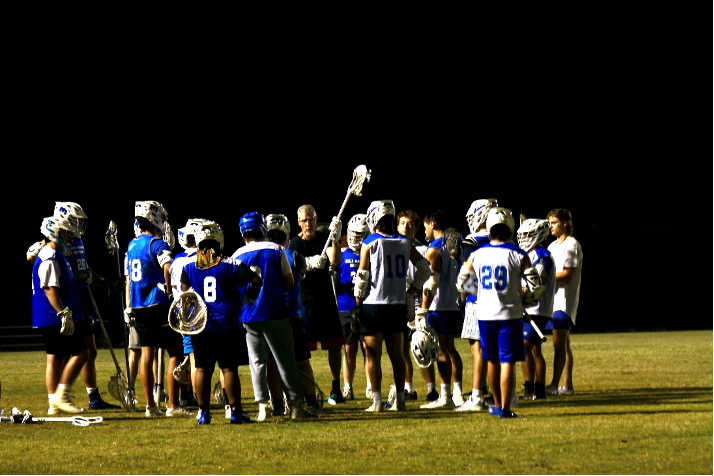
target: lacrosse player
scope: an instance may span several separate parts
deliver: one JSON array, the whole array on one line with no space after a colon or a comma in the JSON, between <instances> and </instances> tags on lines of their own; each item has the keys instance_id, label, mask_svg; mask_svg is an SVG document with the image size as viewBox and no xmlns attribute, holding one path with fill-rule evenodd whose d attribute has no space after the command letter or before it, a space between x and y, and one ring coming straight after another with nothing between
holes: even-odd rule
<instances>
[{"instance_id":1,"label":"lacrosse player","mask_svg":"<svg viewBox=\"0 0 714 476\"><path fill-rule=\"evenodd\" d=\"M84 338L88 351L87 360L82 369L81 373L89 398L88 410L104 409L120 409L120 406L111 404L103 400L98 390L96 371L96 361L98 353L93 327L93 317L94 311L87 289L92 282L93 275L96 275L101 281L105 281L91 269L88 264L82 237L87 227L87 216L79 204L72 202L55 202L54 216L64 218L71 222L77 229L78 235L71 238L68 243L71 253L67 260L71 266L82 304L82 309L85 319L77 322L76 331ZM33 263L43 242L39 242L29 248L27 255L28 261Z\"/></svg>"},{"instance_id":2,"label":"lacrosse player","mask_svg":"<svg viewBox=\"0 0 714 476\"><path fill-rule=\"evenodd\" d=\"M436 331L439 339L439 354L437 362L441 383L441 390L439 399L421 406L421 408L452 408L463 404L461 381L463 369L462 359L454 344L454 338L461 333L463 322L463 315L457 303L458 295L456 288L456 280L461 262L451 256L445 233L447 226L447 216L440 210L436 210L425 215L423 221L426 239L429 243L425 255L430 265L432 275L424 285L424 294L421 308L416 311L416 319L426 319L427 325ZM453 380L453 395L451 389L451 381Z\"/></svg>"},{"instance_id":3,"label":"lacrosse player","mask_svg":"<svg viewBox=\"0 0 714 476\"><path fill-rule=\"evenodd\" d=\"M549 225L546 219L526 219L517 230L517 238L519 246L522 250L526 251L545 288L535 304L526 308L528 321L524 323L523 335L526 360L521 364L524 381L524 399L533 400L547 398L545 389L546 367L545 359L542 353L542 340L529 320L533 320L540 330L544 328L553 314L553 299L555 287L555 269L551 254L543 245L549 234Z\"/></svg>"},{"instance_id":4,"label":"lacrosse player","mask_svg":"<svg viewBox=\"0 0 714 476\"><path fill-rule=\"evenodd\" d=\"M546 388L546 392L551 395L570 395L574 393L572 377L573 363L573 357L570 342L570 331L575 324L579 300L583 254L580 244L573 236L574 225L571 213L567 209L557 208L550 211L547 216L551 235L556 238L548 247L554 261L556 270L556 285L553 306L552 328L554 352L554 359L552 379L551 384ZM563 379L563 385L559 386L561 375Z\"/></svg>"},{"instance_id":5,"label":"lacrosse player","mask_svg":"<svg viewBox=\"0 0 714 476\"><path fill-rule=\"evenodd\" d=\"M384 409L382 402L382 379L381 358L383 345L385 346L392 366L396 391L396 404L389 409L397 412L407 410L404 398L405 366L402 355L406 310L406 294L418 295L430 274L428 261L421 255L408 238L395 232L395 205L390 199L371 202L366 215L371 234L363 240L360 255L360 265L354 280L356 305L352 312L359 321L359 331L366 345L368 373L372 388L373 404L365 411L380 412ZM417 272L411 286L407 289L407 265L410 260L415 265Z\"/></svg>"},{"instance_id":6,"label":"lacrosse player","mask_svg":"<svg viewBox=\"0 0 714 476\"><path fill-rule=\"evenodd\" d=\"M356 369L357 354L362 345L358 333L353 331L350 311L355 307L354 287L353 280L359 265L361 245L363 240L369 233L369 228L366 222L366 214L355 214L348 222L346 238L348 246L341 250L341 260L339 272L340 279L336 286L338 306L343 335L345 339L345 364L343 368L344 387L342 394L344 400L354 400L353 382ZM364 349L362 351L364 358Z\"/></svg>"},{"instance_id":7,"label":"lacrosse player","mask_svg":"<svg viewBox=\"0 0 714 476\"><path fill-rule=\"evenodd\" d=\"M289 249L296 251L306 258L306 271L301 282L300 293L303 318L310 343L311 351L317 351L317 341L321 342L321 348L328 351L328 361L332 378L330 401L337 403L345 403L340 384L342 349L345 342L341 326L335 292L333 288L333 280L338 271L341 260L341 250L339 244L341 233L341 222L334 217L329 227L330 233L317 231L318 218L314 206L306 204L299 207L297 213L298 223L302 232L290 240ZM328 241L329 243L324 256L323 250Z\"/></svg>"},{"instance_id":8,"label":"lacrosse player","mask_svg":"<svg viewBox=\"0 0 714 476\"><path fill-rule=\"evenodd\" d=\"M464 323L462 329L461 337L469 340L472 359L472 392L468 400L462 405L456 408L455 411L477 411L482 410L486 407L483 391L486 375L486 364L482 357L478 319L476 313L476 296L459 289L461 302L464 303ZM462 259L467 259L477 249L490 241L486 225L486 218L489 210L493 207L498 206L496 199L480 199L473 201L467 212L466 218L470 233L462 242Z\"/></svg>"},{"instance_id":9,"label":"lacrosse player","mask_svg":"<svg viewBox=\"0 0 714 476\"><path fill-rule=\"evenodd\" d=\"M410 348L412 333L415 328L415 310L421 307L422 296L414 296L408 293L406 298L407 310L407 320L409 324L406 328L403 349L403 358L406 366L405 385L405 399L417 400L418 396L413 384L413 367ZM417 239L416 235L421 223L420 217L414 210L402 210L397 215L397 230L399 234L406 236L423 256L426 251L427 246ZM435 366L431 365L425 368L419 366L421 374L427 385L427 391L426 400L430 402L438 399L439 395L435 386ZM415 267L410 261L407 278L407 285L411 285L416 271Z\"/></svg>"},{"instance_id":10,"label":"lacrosse player","mask_svg":"<svg viewBox=\"0 0 714 476\"><path fill-rule=\"evenodd\" d=\"M308 412L316 416L324 414L322 407L318 404L314 382L314 373L310 362L311 354L309 342L301 315L300 296L300 285L301 275L299 270L304 268L306 259L291 249L284 249L286 255L290 264L295 283L295 285L285 291L286 305L291 324L295 351L295 358L297 367L301 372L302 385ZM288 246L290 233L290 224L288 218L281 214L271 214L266 217L267 237L270 242L286 247ZM268 368L268 383L273 405L273 415L282 417L285 413L282 399L283 387L275 360L271 353ZM265 419L267 415L259 413L258 420Z\"/></svg>"},{"instance_id":11,"label":"lacrosse player","mask_svg":"<svg viewBox=\"0 0 714 476\"><path fill-rule=\"evenodd\" d=\"M171 278L172 293L182 292L182 287L180 281L184 266L190 262L195 262L197 250L195 239L195 232L203 224L207 223L208 220L197 218L195 219L189 219L184 227L177 230L177 234L179 245L184 249L173 257L169 270ZM198 403L193 397L195 385L195 368L194 353L190 336L186 334L183 338L183 349L184 359L188 358L190 363L191 383L186 385L181 385L181 393L180 404L184 407Z\"/></svg>"},{"instance_id":12,"label":"lacrosse player","mask_svg":"<svg viewBox=\"0 0 714 476\"><path fill-rule=\"evenodd\" d=\"M142 350L139 374L147 403L145 415L150 417L162 414L155 399L153 390L155 382L154 369L157 348L165 349L169 357L166 379L169 400L165 416L170 417L191 415L188 411L179 405L178 384L174 378L173 371L183 358L182 341L181 336L165 325L172 297L170 266L172 260L171 243L166 242L162 237L171 241L173 235L168 224L168 214L161 203L154 201L136 201L134 215L140 234L129 243L127 251L127 279L125 318L128 322L134 321Z\"/></svg>"},{"instance_id":13,"label":"lacrosse player","mask_svg":"<svg viewBox=\"0 0 714 476\"><path fill-rule=\"evenodd\" d=\"M79 236L79 229L64 217L48 217L43 220L40 231L46 238L47 244L40 248L32 269L32 304L33 328L39 328L43 337L46 355L46 367L45 382L48 393L49 404L48 415L53 415L59 412L70 413L79 413L84 410L74 405L69 396L69 390L86 362L88 353L86 344L81 333L75 331L75 323L84 319L80 297L71 267L66 257L71 255L69 243L73 237Z\"/></svg>"},{"instance_id":14,"label":"lacrosse player","mask_svg":"<svg viewBox=\"0 0 714 476\"><path fill-rule=\"evenodd\" d=\"M287 395L291 413L291 419L299 419L315 417L303 408L304 393L296 362L295 350L291 324L286 306L285 291L293 287L295 282L288 258L282 246L266 241L267 229L263 215L257 212L248 212L240 218L240 228L245 245L235 251L232 257L243 262L258 272L264 282L257 297L244 303L241 312L241 319L247 332L246 337L250 359L251 376L255 399L259 407L259 415L267 415L270 398L267 380L267 368L271 352L275 361Z\"/></svg>"},{"instance_id":15,"label":"lacrosse player","mask_svg":"<svg viewBox=\"0 0 714 476\"><path fill-rule=\"evenodd\" d=\"M198 425L210 424L212 416L210 410L211 376L217 362L223 376L224 387L231 410L230 424L254 423L243 413L240 399L242 390L237 366L249 364L245 330L241 324L240 312L242 299L256 299L263 283L260 276L240 261L224 257L222 253L224 245L224 232L216 222L204 222L195 229L195 240L198 245L196 259L188 262L183 268L181 279L182 292L192 288L204 301L207 308L207 321L205 329L200 333L190 336L194 354L195 368L195 385L199 406Z\"/></svg>"},{"instance_id":16,"label":"lacrosse player","mask_svg":"<svg viewBox=\"0 0 714 476\"><path fill-rule=\"evenodd\" d=\"M525 360L525 351L522 337L524 300L536 298L543 288L527 254L511 241L515 226L511 210L500 207L492 207L487 214L486 227L489 232L490 242L481 246L469 256L459 272L457 289L477 293L478 301L476 312L478 319L483 357L487 362L487 374L495 405L489 408L489 414L503 418L514 418L518 416L510 409L514 394L515 378L514 362ZM535 281L526 293L521 287L521 280L531 269L535 274Z\"/></svg>"}]
</instances>

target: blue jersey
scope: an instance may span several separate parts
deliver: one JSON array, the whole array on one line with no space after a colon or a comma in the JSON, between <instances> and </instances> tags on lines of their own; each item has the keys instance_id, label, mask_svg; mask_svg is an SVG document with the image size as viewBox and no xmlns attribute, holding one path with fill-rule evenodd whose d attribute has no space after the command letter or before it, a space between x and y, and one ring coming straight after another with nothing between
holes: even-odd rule
<instances>
[{"instance_id":1,"label":"blue jersey","mask_svg":"<svg viewBox=\"0 0 714 476\"><path fill-rule=\"evenodd\" d=\"M338 309L342 312L348 312L357 305L354 294L354 288L353 279L359 267L360 259L360 254L355 252L349 247L342 251L342 259L339 267L340 275L340 281L337 290Z\"/></svg>"},{"instance_id":2,"label":"blue jersey","mask_svg":"<svg viewBox=\"0 0 714 476\"><path fill-rule=\"evenodd\" d=\"M441 257L441 267L439 280L437 290L434 296L429 309L432 311L459 311L457 300L459 294L456 288L456 281L460 268L460 262L451 257L446 245L446 237L442 236L434 240L428 245L427 252L431 249L437 250Z\"/></svg>"},{"instance_id":3,"label":"blue jersey","mask_svg":"<svg viewBox=\"0 0 714 476\"><path fill-rule=\"evenodd\" d=\"M301 317L301 312L300 283L301 277L295 265L295 255L296 251L287 249L284 249L285 253L288 259L294 279L295 283L293 287L285 291L286 304L289 317Z\"/></svg>"},{"instance_id":4,"label":"blue jersey","mask_svg":"<svg viewBox=\"0 0 714 476\"><path fill-rule=\"evenodd\" d=\"M556 281L555 277L556 273L555 266L550 252L541 245L528 253L534 268L537 270L545 287L545 291L540 296L536 304L526 309L528 314L544 316L550 318L553 313L553 304L555 291Z\"/></svg>"},{"instance_id":5,"label":"blue jersey","mask_svg":"<svg viewBox=\"0 0 714 476\"><path fill-rule=\"evenodd\" d=\"M165 283L164 272L158 261L159 254L165 251L171 252L168 244L159 238L146 234L141 234L129 243L127 253L127 273L130 279L130 307L141 308L164 304L169 305L170 301L167 295L156 286L160 283Z\"/></svg>"},{"instance_id":6,"label":"blue jersey","mask_svg":"<svg viewBox=\"0 0 714 476\"><path fill-rule=\"evenodd\" d=\"M194 261L190 261L185 265L180 279L181 283L192 287L196 293L200 295L206 304L207 308L207 323L204 332L222 331L237 328L242 325L240 315L242 295L241 288L247 285L251 274L249 269L239 261L224 257L218 264L206 269L199 269Z\"/></svg>"},{"instance_id":7,"label":"blue jersey","mask_svg":"<svg viewBox=\"0 0 714 476\"><path fill-rule=\"evenodd\" d=\"M44 246L40 251L33 265L32 282L32 315L34 328L51 326L61 324L61 319L57 316L57 312L50 303L42 287L43 285L58 286L61 302L72 311L74 319L78 321L83 320L81 301L70 265L63 253L53 249L49 246Z\"/></svg>"},{"instance_id":8,"label":"blue jersey","mask_svg":"<svg viewBox=\"0 0 714 476\"><path fill-rule=\"evenodd\" d=\"M72 269L74 276L78 279L77 283L77 287L81 301L89 301L89 294L88 294L86 281L89 271L84 244L82 238L75 238L70 241L68 246L71 252L71 256L67 257L67 259Z\"/></svg>"},{"instance_id":9,"label":"blue jersey","mask_svg":"<svg viewBox=\"0 0 714 476\"><path fill-rule=\"evenodd\" d=\"M244 323L288 318L285 295L284 276L292 271L282 246L266 241L253 241L235 251L232 257L241 261L253 269L258 268L263 282L260 292L255 301L246 301L241 311L241 318Z\"/></svg>"}]
</instances>

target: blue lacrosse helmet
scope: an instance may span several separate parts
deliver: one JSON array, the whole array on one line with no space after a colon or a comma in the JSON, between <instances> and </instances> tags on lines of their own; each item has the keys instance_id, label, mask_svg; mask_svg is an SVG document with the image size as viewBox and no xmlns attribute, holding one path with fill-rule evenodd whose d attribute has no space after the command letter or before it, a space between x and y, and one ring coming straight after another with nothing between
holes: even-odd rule
<instances>
[{"instance_id":1,"label":"blue lacrosse helmet","mask_svg":"<svg viewBox=\"0 0 714 476\"><path fill-rule=\"evenodd\" d=\"M242 234L257 231L261 233L264 238L267 233L267 229L264 218L262 214L258 212L250 212L245 214L241 217L239 222L240 226L240 230Z\"/></svg>"}]
</instances>

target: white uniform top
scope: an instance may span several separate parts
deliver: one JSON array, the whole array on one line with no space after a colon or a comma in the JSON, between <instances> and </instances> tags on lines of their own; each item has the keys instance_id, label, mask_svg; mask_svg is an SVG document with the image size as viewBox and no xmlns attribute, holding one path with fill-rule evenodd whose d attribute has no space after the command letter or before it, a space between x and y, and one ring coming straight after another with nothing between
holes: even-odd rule
<instances>
[{"instance_id":1,"label":"white uniform top","mask_svg":"<svg viewBox=\"0 0 714 476\"><path fill-rule=\"evenodd\" d=\"M171 263L170 268L171 286L177 291L182 292L181 277L185 265L191 262L196 262L197 256L197 248L186 248L186 256L182 256L177 258Z\"/></svg>"},{"instance_id":2,"label":"white uniform top","mask_svg":"<svg viewBox=\"0 0 714 476\"><path fill-rule=\"evenodd\" d=\"M409 268L411 248L412 244L407 237L397 234L386 236L374 232L363 240L363 246L368 246L370 250L370 286L368 294L363 304L406 304L406 291L407 273Z\"/></svg>"},{"instance_id":3,"label":"white uniform top","mask_svg":"<svg viewBox=\"0 0 714 476\"><path fill-rule=\"evenodd\" d=\"M523 313L520 263L527 254L513 242L498 244L487 243L480 247L470 255L478 285L476 312L478 320L499 320L522 319Z\"/></svg>"},{"instance_id":4,"label":"white uniform top","mask_svg":"<svg viewBox=\"0 0 714 476\"><path fill-rule=\"evenodd\" d=\"M572 278L569 283L565 284L556 282L553 310L565 312L572 320L575 325L579 299L579 295L581 280L581 274L583 259L583 255L581 247L578 241L573 236L568 236L561 244L557 244L557 240L552 242L548 247L555 264L556 272L562 272L564 268L575 268Z\"/></svg>"}]
</instances>

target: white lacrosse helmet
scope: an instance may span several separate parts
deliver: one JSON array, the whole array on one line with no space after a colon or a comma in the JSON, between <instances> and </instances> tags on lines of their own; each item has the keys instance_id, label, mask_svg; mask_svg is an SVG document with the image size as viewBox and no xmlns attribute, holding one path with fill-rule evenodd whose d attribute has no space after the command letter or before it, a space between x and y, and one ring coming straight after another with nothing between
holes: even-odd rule
<instances>
[{"instance_id":1,"label":"white lacrosse helmet","mask_svg":"<svg viewBox=\"0 0 714 476\"><path fill-rule=\"evenodd\" d=\"M356 214L348 221L347 232L347 241L349 248L356 252L360 251L361 243L370 231L367 221L367 215L363 214Z\"/></svg>"},{"instance_id":2,"label":"white lacrosse helmet","mask_svg":"<svg viewBox=\"0 0 714 476\"><path fill-rule=\"evenodd\" d=\"M431 327L419 328L412 333L410 349L413 357L418 365L422 368L428 368L433 362L437 360L439 347L438 338Z\"/></svg>"},{"instance_id":3,"label":"white lacrosse helmet","mask_svg":"<svg viewBox=\"0 0 714 476\"><path fill-rule=\"evenodd\" d=\"M179 228L177 233L178 241L181 247L185 249L189 248L188 241L191 236L194 236L194 242L195 240L195 232L201 225L209 222L209 220L198 218L188 220L185 227Z\"/></svg>"},{"instance_id":4,"label":"white lacrosse helmet","mask_svg":"<svg viewBox=\"0 0 714 476\"><path fill-rule=\"evenodd\" d=\"M66 218L55 216L43 218L40 232L50 240L56 242L62 249L62 251L69 251L68 242L74 237L79 236L79 232L75 225Z\"/></svg>"},{"instance_id":5,"label":"white lacrosse helmet","mask_svg":"<svg viewBox=\"0 0 714 476\"><path fill-rule=\"evenodd\" d=\"M543 219L526 219L520 226L517 231L517 238L519 247L525 251L529 251L545 241L549 235L549 225L547 220Z\"/></svg>"},{"instance_id":6,"label":"white lacrosse helmet","mask_svg":"<svg viewBox=\"0 0 714 476\"><path fill-rule=\"evenodd\" d=\"M494 207L489 210L486 220L486 226L489 234L492 227L498 224L506 224L510 230L513 235L515 228L515 223L512 214L511 210L503 207Z\"/></svg>"},{"instance_id":7,"label":"white lacrosse helmet","mask_svg":"<svg viewBox=\"0 0 714 476\"><path fill-rule=\"evenodd\" d=\"M377 224L381 218L387 215L395 216L396 214L394 204L392 200L380 200L374 201L369 205L366 215L366 219L371 233L374 233Z\"/></svg>"},{"instance_id":8,"label":"white lacrosse helmet","mask_svg":"<svg viewBox=\"0 0 714 476\"><path fill-rule=\"evenodd\" d=\"M286 239L290 239L290 224L288 219L285 215L281 214L268 214L265 220L266 227L268 232L272 230L277 230L283 232L285 235Z\"/></svg>"},{"instance_id":9,"label":"white lacrosse helmet","mask_svg":"<svg viewBox=\"0 0 714 476\"><path fill-rule=\"evenodd\" d=\"M221 251L223 250L224 244L224 234L219 224L215 222L210 221L203 224L195 230L194 236L197 247L200 247L201 242L205 240L214 240L218 242Z\"/></svg>"},{"instance_id":10,"label":"white lacrosse helmet","mask_svg":"<svg viewBox=\"0 0 714 476\"><path fill-rule=\"evenodd\" d=\"M498 206L497 199L493 198L489 199L483 199L475 200L471 205L466 215L467 223L470 229L470 233L475 234L479 227L482 226L486 219L487 213L492 207Z\"/></svg>"},{"instance_id":11,"label":"white lacrosse helmet","mask_svg":"<svg viewBox=\"0 0 714 476\"><path fill-rule=\"evenodd\" d=\"M87 226L87 216L80 205L74 202L55 202L54 215L60 217L68 219L78 229L78 234L74 236L80 237L85 233Z\"/></svg>"},{"instance_id":12,"label":"white lacrosse helmet","mask_svg":"<svg viewBox=\"0 0 714 476\"><path fill-rule=\"evenodd\" d=\"M148 220L153 225L163 231L165 230L165 225L168 221L168 214L162 204L156 201L137 201L135 204L135 217L140 217Z\"/></svg>"}]
</instances>

